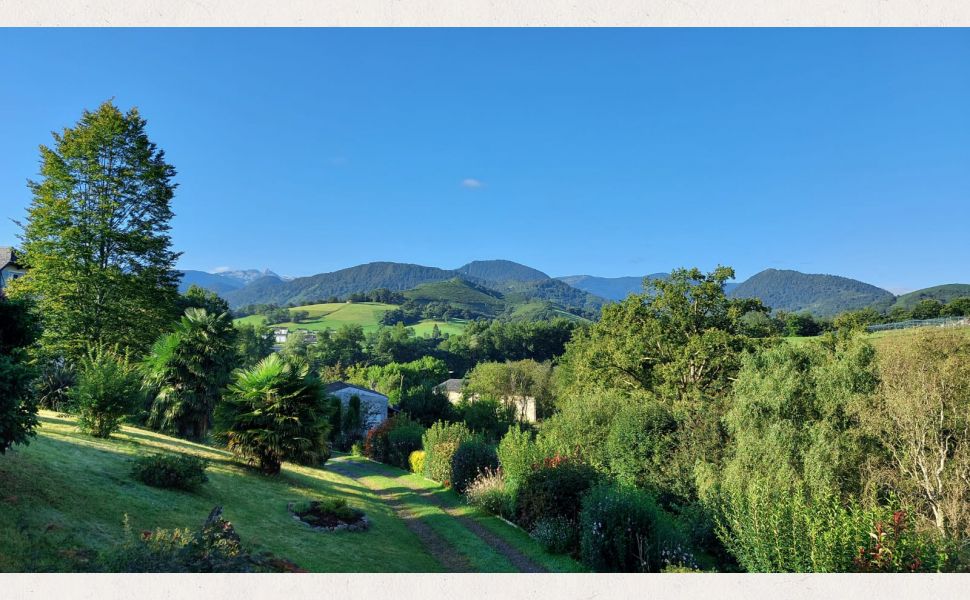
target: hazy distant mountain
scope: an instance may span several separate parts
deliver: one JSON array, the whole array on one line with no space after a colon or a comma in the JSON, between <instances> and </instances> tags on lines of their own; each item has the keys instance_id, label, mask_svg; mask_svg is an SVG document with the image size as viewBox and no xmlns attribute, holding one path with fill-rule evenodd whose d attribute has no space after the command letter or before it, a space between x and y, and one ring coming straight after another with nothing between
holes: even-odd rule
<instances>
[{"instance_id":1,"label":"hazy distant mountain","mask_svg":"<svg viewBox=\"0 0 970 600\"><path fill-rule=\"evenodd\" d=\"M775 310L783 310L791 312L807 311L819 316L832 316L844 311L864 308L879 302L892 301L895 297L888 291L860 281L844 277L821 274L807 274L791 270L767 269L753 276L735 287L729 294L735 297L748 298L760 298L763 303Z\"/></svg>"},{"instance_id":2,"label":"hazy distant mountain","mask_svg":"<svg viewBox=\"0 0 970 600\"><path fill-rule=\"evenodd\" d=\"M538 270L521 264L506 260L486 260L482 261L473 261L455 270L470 277L491 282L524 281L538 281L550 279L548 275Z\"/></svg>"},{"instance_id":3,"label":"hazy distant mountain","mask_svg":"<svg viewBox=\"0 0 970 600\"><path fill-rule=\"evenodd\" d=\"M182 293L186 292L193 284L221 295L226 293L243 287L246 283L238 280L207 272L192 270L181 271L182 276L179 285L179 291Z\"/></svg>"},{"instance_id":4,"label":"hazy distant mountain","mask_svg":"<svg viewBox=\"0 0 970 600\"><path fill-rule=\"evenodd\" d=\"M215 272L214 274L241 282L247 284L263 277L274 277L285 280L292 278L282 277L269 269L265 269L261 271L256 269L245 269L241 270L223 270Z\"/></svg>"},{"instance_id":5,"label":"hazy distant mountain","mask_svg":"<svg viewBox=\"0 0 970 600\"><path fill-rule=\"evenodd\" d=\"M557 279L566 283L571 286L610 300L622 300L632 293L643 293L643 278L658 279L666 279L670 273L656 273L638 277L634 276L622 277L600 277L588 275L579 275L559 277Z\"/></svg>"}]
</instances>

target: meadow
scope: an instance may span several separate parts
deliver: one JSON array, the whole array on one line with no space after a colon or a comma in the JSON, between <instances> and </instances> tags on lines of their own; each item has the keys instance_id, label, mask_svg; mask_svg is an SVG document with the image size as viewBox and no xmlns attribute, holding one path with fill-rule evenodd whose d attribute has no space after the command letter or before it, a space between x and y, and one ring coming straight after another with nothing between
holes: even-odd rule
<instances>
[{"instance_id":1,"label":"meadow","mask_svg":"<svg viewBox=\"0 0 970 600\"><path fill-rule=\"evenodd\" d=\"M344 325L360 325L366 333L374 332L380 327L382 318L387 311L397 308L395 305L372 302L360 303L324 303L294 307L291 311L301 310L309 313L309 317L297 323L293 322L278 323L278 327L300 328L312 331L335 330ZM465 327L465 321L444 321L427 319L410 326L418 336L431 335L435 325L439 326L439 331L443 334L453 335L462 333ZM261 315L250 315L234 320L239 324L250 324L261 325L265 323L265 318Z\"/></svg>"},{"instance_id":2,"label":"meadow","mask_svg":"<svg viewBox=\"0 0 970 600\"><path fill-rule=\"evenodd\" d=\"M134 534L157 528L198 528L215 505L223 506L223 516L232 523L246 545L271 552L313 572L431 572L447 570L428 547L428 538L446 546L443 551L461 556L462 563L474 571L517 571L515 564L473 530L485 530L547 571L579 570L578 564L567 558L547 554L522 531L461 501L456 494L414 474L359 458L339 455L321 468L285 464L279 477L266 477L233 460L230 454L220 449L167 436L128 425L108 439L97 439L78 432L74 418L42 410L37 435L28 446L19 446L0 458L0 481L4 482L0 503L0 572L94 570L99 553L108 551L123 540L125 515ZM192 493L146 486L129 476L134 457L156 452L191 454L209 459L208 482ZM364 511L373 524L367 532L317 533L294 521L287 511L287 502L323 498L335 496ZM423 536L418 536L408 519L421 523Z\"/></svg>"}]
</instances>

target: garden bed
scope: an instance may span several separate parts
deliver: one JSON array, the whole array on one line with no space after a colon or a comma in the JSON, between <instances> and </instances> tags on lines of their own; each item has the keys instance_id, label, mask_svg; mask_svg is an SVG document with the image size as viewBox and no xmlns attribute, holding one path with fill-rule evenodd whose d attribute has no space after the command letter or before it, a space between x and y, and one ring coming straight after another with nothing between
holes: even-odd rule
<instances>
[{"instance_id":1,"label":"garden bed","mask_svg":"<svg viewBox=\"0 0 970 600\"><path fill-rule=\"evenodd\" d=\"M317 531L324 532L349 531L354 532L367 530L370 526L370 522L362 511L348 506L344 499L328 499L319 501L289 502L287 508L295 520Z\"/></svg>"}]
</instances>

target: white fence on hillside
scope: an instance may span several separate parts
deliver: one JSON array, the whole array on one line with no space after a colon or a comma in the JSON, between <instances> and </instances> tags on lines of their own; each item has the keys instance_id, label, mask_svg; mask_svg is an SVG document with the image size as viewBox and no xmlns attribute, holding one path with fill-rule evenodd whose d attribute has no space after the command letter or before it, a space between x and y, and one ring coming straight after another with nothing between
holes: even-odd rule
<instances>
[{"instance_id":1,"label":"white fence on hillside","mask_svg":"<svg viewBox=\"0 0 970 600\"><path fill-rule=\"evenodd\" d=\"M866 329L871 332L919 327L930 327L934 326L941 327L951 327L970 326L970 317L965 316L961 317L943 317L930 319L916 320L910 320L892 323L871 325Z\"/></svg>"}]
</instances>

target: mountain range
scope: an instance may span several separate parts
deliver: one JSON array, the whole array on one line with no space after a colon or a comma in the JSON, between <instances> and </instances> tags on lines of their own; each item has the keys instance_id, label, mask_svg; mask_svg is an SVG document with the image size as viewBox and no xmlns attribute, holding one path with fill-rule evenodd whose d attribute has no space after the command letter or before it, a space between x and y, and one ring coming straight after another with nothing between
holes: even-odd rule
<instances>
[{"instance_id":1,"label":"mountain range","mask_svg":"<svg viewBox=\"0 0 970 600\"><path fill-rule=\"evenodd\" d=\"M301 305L386 288L424 302L434 301L437 292L445 302L463 296L474 304L485 305L494 301L494 306L543 305L546 311L564 310L574 314L595 317L604 304L622 299L631 293L641 293L645 280L667 278L669 273L658 272L639 277L602 277L587 275L552 277L539 270L509 260L480 260L452 269L393 262L374 262L307 277L284 278L271 271L254 269L209 273L201 271L184 271L180 288L184 292L192 283L219 294L235 308L253 304ZM808 312L820 317L829 317L844 311L872 306L883 309L896 305L907 306L927 297L946 301L955 297L970 295L970 285L953 284L920 290L898 297L883 289L854 279L826 274L808 274L790 270L766 269L744 281L726 283L728 296L743 298L759 298L772 309L793 312ZM445 282L449 285L429 285Z\"/></svg>"}]
</instances>

